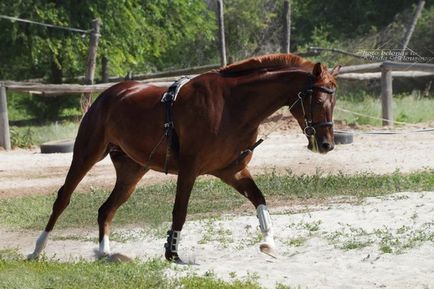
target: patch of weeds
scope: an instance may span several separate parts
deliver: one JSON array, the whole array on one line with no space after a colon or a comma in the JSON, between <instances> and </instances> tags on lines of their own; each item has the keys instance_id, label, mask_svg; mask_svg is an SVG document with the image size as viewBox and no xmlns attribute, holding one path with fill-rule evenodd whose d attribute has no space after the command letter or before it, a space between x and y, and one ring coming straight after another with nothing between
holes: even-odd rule
<instances>
[{"instance_id":1,"label":"patch of weeds","mask_svg":"<svg viewBox=\"0 0 434 289\"><path fill-rule=\"evenodd\" d=\"M349 250L360 249L368 246L372 244L373 242L368 232L361 228L354 228L347 224L341 230L326 234L325 238L337 248L344 250Z\"/></svg>"},{"instance_id":2,"label":"patch of weeds","mask_svg":"<svg viewBox=\"0 0 434 289\"><path fill-rule=\"evenodd\" d=\"M350 240L343 243L341 247L342 249L347 250L361 249L368 246L372 244L372 241L368 240L369 241L361 241L353 239L354 240Z\"/></svg>"},{"instance_id":3,"label":"patch of weeds","mask_svg":"<svg viewBox=\"0 0 434 289\"><path fill-rule=\"evenodd\" d=\"M393 195L380 196L379 198L383 200L391 200L395 201L400 200L405 200L411 198L408 195L404 194L391 194Z\"/></svg>"},{"instance_id":4,"label":"patch of weeds","mask_svg":"<svg viewBox=\"0 0 434 289\"><path fill-rule=\"evenodd\" d=\"M198 241L199 244L206 244L214 241L220 243L224 248L228 247L230 243L233 243L232 233L231 230L227 229L221 224L217 224L217 222L213 219L209 219L205 221L204 222L204 226L205 232L202 236L201 240Z\"/></svg>"},{"instance_id":5,"label":"patch of weeds","mask_svg":"<svg viewBox=\"0 0 434 289\"><path fill-rule=\"evenodd\" d=\"M50 239L58 241L67 241L65 240L79 241L92 242L97 243L98 241L98 237L83 236L77 235L57 235L59 236L53 235L55 236L50 237Z\"/></svg>"},{"instance_id":6,"label":"patch of weeds","mask_svg":"<svg viewBox=\"0 0 434 289\"><path fill-rule=\"evenodd\" d=\"M325 238L337 248L347 250L360 249L372 245L378 245L378 249L383 253L389 253L400 254L421 244L428 241L434 242L434 237L433 222L423 224L419 227L404 226L394 229L386 227L374 229L373 231L369 232L361 228L355 228L349 225L347 225L340 230L331 233L325 234Z\"/></svg>"},{"instance_id":7,"label":"patch of weeds","mask_svg":"<svg viewBox=\"0 0 434 289\"><path fill-rule=\"evenodd\" d=\"M237 242L236 248L237 250L241 250L249 246L255 245L260 243L263 239L263 235L261 231L256 227L254 228L250 225L246 225L244 228L244 234L245 238L242 238L240 242Z\"/></svg>"},{"instance_id":8,"label":"patch of weeds","mask_svg":"<svg viewBox=\"0 0 434 289\"><path fill-rule=\"evenodd\" d=\"M410 217L414 222L416 220L418 216L417 212L414 212L412 216Z\"/></svg>"},{"instance_id":9,"label":"patch of weeds","mask_svg":"<svg viewBox=\"0 0 434 289\"><path fill-rule=\"evenodd\" d=\"M286 285L281 283L277 283L275 287L275 289L301 289L301 286L294 287Z\"/></svg>"},{"instance_id":10,"label":"patch of weeds","mask_svg":"<svg viewBox=\"0 0 434 289\"><path fill-rule=\"evenodd\" d=\"M8 248L4 249L0 249L0 260L18 260L23 259L23 256L19 253L17 248Z\"/></svg>"},{"instance_id":11,"label":"patch of weeds","mask_svg":"<svg viewBox=\"0 0 434 289\"><path fill-rule=\"evenodd\" d=\"M180 279L181 287L179 288L198 289L216 289L214 288L223 289L260 289L261 287L258 282L258 279L249 275L246 278L233 280L229 282L224 281L216 277L214 272L208 270L202 277L196 274L186 277Z\"/></svg>"},{"instance_id":12,"label":"patch of weeds","mask_svg":"<svg viewBox=\"0 0 434 289\"><path fill-rule=\"evenodd\" d=\"M310 222L306 221L301 221L297 223L292 223L288 225L289 228L297 231L297 237L284 241L284 244L291 247L300 247L304 245L309 238L313 236L318 234L320 230L320 226L323 222L320 220Z\"/></svg>"},{"instance_id":13,"label":"patch of weeds","mask_svg":"<svg viewBox=\"0 0 434 289\"><path fill-rule=\"evenodd\" d=\"M315 232L319 231L320 225L322 222L323 221L319 220L317 221L316 221L308 223L304 223L304 225L305 229L306 229L310 232Z\"/></svg>"},{"instance_id":14,"label":"patch of weeds","mask_svg":"<svg viewBox=\"0 0 434 289\"><path fill-rule=\"evenodd\" d=\"M375 231L376 235L380 240L380 250L385 253L394 253L399 254L404 252L409 249L411 249L427 241L434 242L434 237L433 222L423 224L420 228L415 228L408 226L403 226L395 230L390 229L386 227Z\"/></svg>"},{"instance_id":15,"label":"patch of weeds","mask_svg":"<svg viewBox=\"0 0 434 289\"><path fill-rule=\"evenodd\" d=\"M387 253L393 253L393 249L388 245L381 245L379 248L379 249L381 252L386 254Z\"/></svg>"},{"instance_id":16,"label":"patch of weeds","mask_svg":"<svg viewBox=\"0 0 434 289\"><path fill-rule=\"evenodd\" d=\"M34 134L33 130L29 127L30 128L20 129L15 127L11 127L10 132L10 134L11 146L15 148L15 147L24 148L31 148L35 143L34 138Z\"/></svg>"},{"instance_id":17,"label":"patch of weeds","mask_svg":"<svg viewBox=\"0 0 434 289\"><path fill-rule=\"evenodd\" d=\"M298 230L304 230L308 232L309 232L310 235L315 232L319 231L322 221L320 220L316 220L318 221L309 222L301 221L297 223L292 223L287 226L290 228L292 228Z\"/></svg>"},{"instance_id":18,"label":"patch of weeds","mask_svg":"<svg viewBox=\"0 0 434 289\"><path fill-rule=\"evenodd\" d=\"M247 246L250 246L258 244L263 240L263 233L258 230L257 230L249 235L252 237L247 238L246 243Z\"/></svg>"},{"instance_id":19,"label":"patch of weeds","mask_svg":"<svg viewBox=\"0 0 434 289\"><path fill-rule=\"evenodd\" d=\"M286 241L284 243L292 247L300 247L304 245L306 243L307 239L308 238L302 237L297 237Z\"/></svg>"}]
</instances>

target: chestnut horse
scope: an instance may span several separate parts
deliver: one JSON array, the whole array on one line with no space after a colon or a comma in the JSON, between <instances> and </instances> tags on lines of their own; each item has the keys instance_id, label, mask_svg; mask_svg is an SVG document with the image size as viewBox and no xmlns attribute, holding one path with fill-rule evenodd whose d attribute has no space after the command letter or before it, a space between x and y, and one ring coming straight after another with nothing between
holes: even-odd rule
<instances>
[{"instance_id":1,"label":"chestnut horse","mask_svg":"<svg viewBox=\"0 0 434 289\"><path fill-rule=\"evenodd\" d=\"M94 102L82 120L75 143L72 162L63 186L59 190L48 223L36 243L35 251L29 257L37 258L46 245L48 236L60 215L68 205L73 191L92 166L109 154L115 167L117 179L113 191L98 211L99 237L99 251L101 255L110 255L109 236L111 223L117 209L129 198L138 182L148 170L163 171L166 163L168 172L178 175L175 199L172 216L172 223L165 246L165 258L172 261L180 261L177 250L181 231L185 221L190 194L197 177L204 174L216 176L249 199L256 209L260 227L265 239L260 247L263 252L272 254L274 246L272 224L263 194L256 185L247 167L258 135L258 127L262 121L283 106L290 106L290 110L308 139L308 148L325 154L334 148L333 123L334 93L336 85L334 76L339 72L339 66L330 71L319 63L314 64L298 56L289 54L278 54L253 58L197 76L182 86L172 108L177 146L166 160L168 141L162 137L165 120L165 108L161 101L166 88L130 81L121 82L104 91Z\"/></svg>"}]
</instances>

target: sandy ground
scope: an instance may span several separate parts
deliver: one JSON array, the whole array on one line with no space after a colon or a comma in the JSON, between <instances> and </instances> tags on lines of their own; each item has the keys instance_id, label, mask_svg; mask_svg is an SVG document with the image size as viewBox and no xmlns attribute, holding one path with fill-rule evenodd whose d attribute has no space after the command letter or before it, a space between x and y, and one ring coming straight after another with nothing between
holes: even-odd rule
<instances>
[{"instance_id":1,"label":"sandy ground","mask_svg":"<svg viewBox=\"0 0 434 289\"><path fill-rule=\"evenodd\" d=\"M276 240L279 256L275 259L259 252L258 223L256 217L226 215L216 219L187 222L183 232L182 240L179 248L181 257L192 265L173 265L166 273L172 276L183 276L192 272L202 274L213 272L217 277L230 281L235 277L240 279L253 278L266 288L274 288L277 283L299 288L417 288L426 289L434 288L434 192L400 193L381 198L369 198L358 204L324 204L320 206L296 208L276 208L271 211L276 233ZM48 258L72 261L82 258L95 261L96 239L97 231L54 231L45 253ZM145 260L149 258L163 258L163 246L165 239L159 234L155 235L149 229L132 227L127 229L115 230L116 241L111 242L113 252L120 253ZM3 229L0 235L1 248L17 248L24 255L32 251L36 233L9 231ZM348 250L349 244L356 244L356 248ZM384 248L389 248L392 253L383 253ZM296 209L304 212L294 213Z\"/></svg>"},{"instance_id":2,"label":"sandy ground","mask_svg":"<svg viewBox=\"0 0 434 289\"><path fill-rule=\"evenodd\" d=\"M434 288L434 192L419 193L399 193L383 198L368 198L362 203L356 203L352 200L337 201L331 200L320 205L312 206L271 207L276 233L279 257L275 259L258 252L258 223L252 208L250 216L225 215L217 219L186 222L180 247L181 257L195 264L190 266L175 265L166 273L179 276L191 272L205 273L211 271L221 278L231 281L234 277L257 279L265 288L272 288L278 283L305 288ZM434 132L382 135L356 134L353 144L337 146L334 151L326 155L313 154L305 148L307 142L302 134L294 132L279 131L271 135L256 151L251 166L253 172L257 174L273 169L280 171L291 170L294 174L335 173L355 174L359 172L388 173L398 170L408 172L424 169L434 169ZM11 152L0 152L0 198L21 196L31 194L53 194L62 183L73 154L59 154L43 155L35 151L16 150ZM132 227L115 231L112 251L143 259L156 257L162 258L164 239L161 234L169 225L165 223L158 234L143 227ZM49 258L68 260L81 258L95 260L96 239L97 233L96 228L87 230L55 231L48 244L46 253ZM0 228L0 249L16 248L24 255L32 251L38 232L16 231ZM115 178L110 159L106 158L94 167L78 190L83 190L93 186L112 187ZM148 173L141 183L161 182L174 177L156 173ZM348 249L352 244L357 248ZM393 253L383 253L390 249Z\"/></svg>"}]
</instances>

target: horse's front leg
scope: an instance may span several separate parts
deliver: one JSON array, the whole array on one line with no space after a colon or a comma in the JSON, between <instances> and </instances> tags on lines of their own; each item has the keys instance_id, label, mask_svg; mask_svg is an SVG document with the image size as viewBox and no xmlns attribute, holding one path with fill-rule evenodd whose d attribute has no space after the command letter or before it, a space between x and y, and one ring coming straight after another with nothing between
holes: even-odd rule
<instances>
[{"instance_id":1,"label":"horse's front leg","mask_svg":"<svg viewBox=\"0 0 434 289\"><path fill-rule=\"evenodd\" d=\"M167 241L165 245L165 258L170 261L179 262L181 261L178 255L178 246L179 244L181 231L186 219L188 205L190 194L197 176L192 169L181 169L178 174L177 183L176 196L172 214L172 223L171 230L168 231Z\"/></svg>"},{"instance_id":2,"label":"horse's front leg","mask_svg":"<svg viewBox=\"0 0 434 289\"><path fill-rule=\"evenodd\" d=\"M264 242L260 244L260 251L275 257L275 248L274 237L271 219L264 196L255 183L250 173L247 168L245 168L239 171L234 171L233 169L223 170L214 175L218 177L223 181L236 189L240 193L251 201L251 203L255 206L259 222L259 226L264 237Z\"/></svg>"}]
</instances>

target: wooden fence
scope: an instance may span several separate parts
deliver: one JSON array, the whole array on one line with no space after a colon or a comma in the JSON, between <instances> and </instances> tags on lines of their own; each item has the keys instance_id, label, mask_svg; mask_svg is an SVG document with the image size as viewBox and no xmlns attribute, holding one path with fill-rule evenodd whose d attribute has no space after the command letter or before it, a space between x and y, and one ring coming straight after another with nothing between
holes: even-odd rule
<instances>
[{"instance_id":1,"label":"wooden fence","mask_svg":"<svg viewBox=\"0 0 434 289\"><path fill-rule=\"evenodd\" d=\"M341 73L338 78L362 80L361 79L381 78L381 93L382 111L383 125L388 126L393 126L392 100L393 96L393 76L398 77L417 77L434 75L434 64L418 63L408 63L387 61L380 63L374 63L350 66L344 67L341 69Z\"/></svg>"},{"instance_id":2,"label":"wooden fence","mask_svg":"<svg viewBox=\"0 0 434 289\"><path fill-rule=\"evenodd\" d=\"M393 125L392 103L393 91L392 87L393 77L417 77L421 76L434 75L434 65L430 64L414 63L382 62L384 63L374 63L342 67L341 73L337 78L361 80L359 79L381 78L382 117L384 118L383 125ZM5 81L0 83L0 145L7 150L11 149L10 141L8 116L7 107L7 91L14 91L30 93L48 97L53 95L72 94L83 94L98 93L103 91L116 83L93 84L91 85L69 84L46 84L27 82L17 82ZM193 77L200 72L218 67L220 65L208 65L210 66L195 67L191 69L186 69L143 75L139 76L141 82L150 83L161 86L167 86L175 80L181 75L188 75ZM111 80L122 81L118 78L112 78Z\"/></svg>"}]
</instances>

